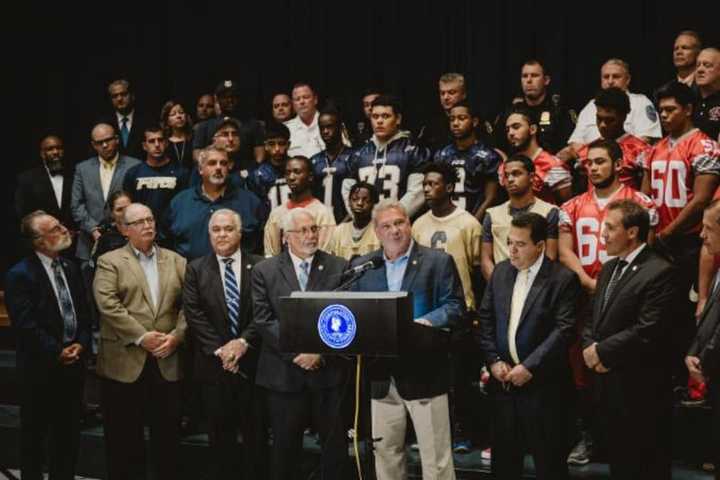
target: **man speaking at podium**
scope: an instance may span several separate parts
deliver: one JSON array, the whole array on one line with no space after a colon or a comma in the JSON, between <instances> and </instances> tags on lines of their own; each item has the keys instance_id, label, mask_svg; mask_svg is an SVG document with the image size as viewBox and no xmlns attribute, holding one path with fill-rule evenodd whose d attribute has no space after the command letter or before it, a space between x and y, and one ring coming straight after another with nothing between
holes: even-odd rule
<instances>
[{"instance_id":1,"label":"man speaking at podium","mask_svg":"<svg viewBox=\"0 0 720 480\"><path fill-rule=\"evenodd\" d=\"M455 479L449 426L448 393L450 374L449 352L434 351L430 352L404 353L382 366L382 377L374 376L372 380L372 437L378 440L375 446L375 465L378 480L403 479L407 477L405 452L406 418L409 411L418 440L424 480L435 479L442 480ZM352 264L356 266L378 258L382 267L367 271L352 288L358 291L404 291L413 293L415 322L428 328L449 329L458 323L465 311L462 285L452 257L441 251L423 247L412 241L410 220L403 205L395 201L386 200L379 203L373 211L373 225L383 248L357 259Z\"/></svg>"}]
</instances>

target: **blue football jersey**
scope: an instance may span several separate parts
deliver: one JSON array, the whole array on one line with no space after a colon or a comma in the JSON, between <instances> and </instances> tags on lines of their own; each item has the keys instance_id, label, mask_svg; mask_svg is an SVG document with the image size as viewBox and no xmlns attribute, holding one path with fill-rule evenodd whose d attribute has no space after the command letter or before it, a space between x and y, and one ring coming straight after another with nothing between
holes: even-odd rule
<instances>
[{"instance_id":1,"label":"blue football jersey","mask_svg":"<svg viewBox=\"0 0 720 480\"><path fill-rule=\"evenodd\" d=\"M249 189L264 201L271 210L287 202L290 194L290 190L284 177L284 168L282 172L272 165L269 161L265 161L256 169L250 172L247 183Z\"/></svg>"},{"instance_id":2,"label":"blue football jersey","mask_svg":"<svg viewBox=\"0 0 720 480\"><path fill-rule=\"evenodd\" d=\"M350 171L349 164L353 151L348 148L344 148L333 162L331 161L326 151L322 151L311 158L314 179L313 190L313 195L333 210L335 219L338 224L344 219L347 213L342 195L342 181L350 176Z\"/></svg>"},{"instance_id":3,"label":"blue football jersey","mask_svg":"<svg viewBox=\"0 0 720 480\"><path fill-rule=\"evenodd\" d=\"M422 168L431 160L431 154L429 148L416 145L408 136L400 134L382 150L378 149L374 137L353 154L350 161L351 177L358 181L363 181L374 185L377 189L381 200L388 199L397 201L402 198L406 191L408 178L412 173L421 173Z\"/></svg>"},{"instance_id":4,"label":"blue football jersey","mask_svg":"<svg viewBox=\"0 0 720 480\"><path fill-rule=\"evenodd\" d=\"M466 150L460 150L453 144L447 145L436 153L434 158L435 162L448 164L456 167L459 179L455 186L453 200L456 205L473 214L484 200L484 185L488 178L497 179L497 171L502 160L497 152L478 142Z\"/></svg>"}]
</instances>

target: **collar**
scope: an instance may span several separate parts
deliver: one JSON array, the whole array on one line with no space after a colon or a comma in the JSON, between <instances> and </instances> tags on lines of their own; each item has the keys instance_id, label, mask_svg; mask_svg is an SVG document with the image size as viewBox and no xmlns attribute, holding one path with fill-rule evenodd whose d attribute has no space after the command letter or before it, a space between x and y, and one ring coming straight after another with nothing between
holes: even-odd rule
<instances>
[{"instance_id":1,"label":"collar","mask_svg":"<svg viewBox=\"0 0 720 480\"><path fill-rule=\"evenodd\" d=\"M390 144L396 140L401 138L405 138L409 137L408 131L404 130L400 130L386 142L381 142L377 138L375 134L371 137L371 140L375 145L378 150L383 150Z\"/></svg>"},{"instance_id":2,"label":"collar","mask_svg":"<svg viewBox=\"0 0 720 480\"><path fill-rule=\"evenodd\" d=\"M146 255L133 246L132 244L128 242L134 254L139 261L143 258L147 259L151 259L156 256L154 255L158 252L154 244L152 247L149 255Z\"/></svg>"},{"instance_id":3,"label":"collar","mask_svg":"<svg viewBox=\"0 0 720 480\"><path fill-rule=\"evenodd\" d=\"M384 249L383 251L383 258L385 262L393 264L397 263L399 261L408 259L414 246L414 239L411 239L410 245L409 246L406 252L402 255L401 255L394 260L389 260L385 253Z\"/></svg>"},{"instance_id":4,"label":"collar","mask_svg":"<svg viewBox=\"0 0 720 480\"><path fill-rule=\"evenodd\" d=\"M534 263L528 268L527 267L528 273L528 277L531 278L535 276L539 271L545 258L544 252L543 250ZM522 270L518 270L519 273Z\"/></svg>"},{"instance_id":5,"label":"collar","mask_svg":"<svg viewBox=\"0 0 720 480\"><path fill-rule=\"evenodd\" d=\"M47 173L50 178L57 177L55 176L63 177L63 173L64 169L58 172L54 173L51 172L45 163L44 161L43 163L43 167Z\"/></svg>"},{"instance_id":6,"label":"collar","mask_svg":"<svg viewBox=\"0 0 720 480\"><path fill-rule=\"evenodd\" d=\"M122 114L116 111L116 115L118 120L118 125L122 126L122 120L123 118L127 118L129 122L133 121L134 114L134 110L129 113L125 115Z\"/></svg>"},{"instance_id":7,"label":"collar","mask_svg":"<svg viewBox=\"0 0 720 480\"><path fill-rule=\"evenodd\" d=\"M308 262L311 267L314 258L314 254L304 259L302 259L298 257L292 253L289 247L288 248L288 252L290 256L292 262L296 270L300 269L300 264L304 262Z\"/></svg>"},{"instance_id":8,"label":"collar","mask_svg":"<svg viewBox=\"0 0 720 480\"><path fill-rule=\"evenodd\" d=\"M698 129L697 127L693 127L687 132L680 136L676 138L674 138L668 135L668 140L671 145L675 145L681 141L682 140L695 133Z\"/></svg>"},{"instance_id":9,"label":"collar","mask_svg":"<svg viewBox=\"0 0 720 480\"><path fill-rule=\"evenodd\" d=\"M34 251L40 260L42 264L46 269L50 269L52 268L52 264L55 259L52 258L38 251ZM60 260L60 257L57 257L58 260Z\"/></svg>"},{"instance_id":10,"label":"collar","mask_svg":"<svg viewBox=\"0 0 720 480\"><path fill-rule=\"evenodd\" d=\"M241 250L239 247L233 254L228 257L222 256L216 254L216 257L219 264L222 268L225 264L223 259L231 258L233 259L235 264L239 265L241 262Z\"/></svg>"},{"instance_id":11,"label":"collar","mask_svg":"<svg viewBox=\"0 0 720 480\"><path fill-rule=\"evenodd\" d=\"M112 168L116 165L117 165L119 158L119 151L110 161L106 160L99 156L98 157L101 166Z\"/></svg>"},{"instance_id":12,"label":"collar","mask_svg":"<svg viewBox=\"0 0 720 480\"><path fill-rule=\"evenodd\" d=\"M636 258L646 246L646 243L643 243L623 258L620 258L628 263L626 265L630 265Z\"/></svg>"},{"instance_id":13,"label":"collar","mask_svg":"<svg viewBox=\"0 0 720 480\"><path fill-rule=\"evenodd\" d=\"M542 146L541 148L540 146L530 157L533 162L542 154L543 150Z\"/></svg>"},{"instance_id":14,"label":"collar","mask_svg":"<svg viewBox=\"0 0 720 480\"><path fill-rule=\"evenodd\" d=\"M310 198L304 201L299 202L295 202L291 199L287 199L286 205L288 210L296 208L304 208L318 200L313 196L310 197Z\"/></svg>"}]
</instances>

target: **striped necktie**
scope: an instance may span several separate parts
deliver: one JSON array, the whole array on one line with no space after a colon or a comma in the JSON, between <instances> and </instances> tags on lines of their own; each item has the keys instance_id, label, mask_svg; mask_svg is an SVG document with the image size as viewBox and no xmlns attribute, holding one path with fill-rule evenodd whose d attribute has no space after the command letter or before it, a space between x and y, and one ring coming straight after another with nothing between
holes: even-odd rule
<instances>
[{"instance_id":1,"label":"striped necktie","mask_svg":"<svg viewBox=\"0 0 720 480\"><path fill-rule=\"evenodd\" d=\"M77 322L72 302L70 293L64 279L62 272L62 267L59 259L54 259L51 265L53 271L54 279L57 289L59 304L64 323L63 336L63 343L71 343L75 338L77 326Z\"/></svg>"},{"instance_id":2,"label":"striped necktie","mask_svg":"<svg viewBox=\"0 0 720 480\"><path fill-rule=\"evenodd\" d=\"M236 277L232 265L235 259L231 258L224 258L225 268L224 285L225 297L228 310L228 314L231 336L236 339L239 335L239 323L238 323L240 308L240 294Z\"/></svg>"}]
</instances>

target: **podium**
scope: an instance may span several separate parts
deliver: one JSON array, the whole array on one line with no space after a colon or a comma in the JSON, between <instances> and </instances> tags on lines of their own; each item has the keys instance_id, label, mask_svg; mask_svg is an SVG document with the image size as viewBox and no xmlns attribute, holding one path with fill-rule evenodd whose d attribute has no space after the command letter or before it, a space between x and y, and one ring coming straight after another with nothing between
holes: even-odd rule
<instances>
[{"instance_id":1,"label":"podium","mask_svg":"<svg viewBox=\"0 0 720 480\"><path fill-rule=\"evenodd\" d=\"M286 297L281 297L279 343L281 352L319 353L325 355L361 355L375 357L394 357L403 353L448 350L450 337L448 332L415 323L413 319L413 295L408 292L298 292Z\"/></svg>"},{"instance_id":2,"label":"podium","mask_svg":"<svg viewBox=\"0 0 720 480\"><path fill-rule=\"evenodd\" d=\"M396 357L403 353L449 350L450 333L413 322L413 293L405 292L348 292L342 291L320 292L298 292L280 298L279 348L281 352L294 353L318 353L324 355L356 356L355 429L354 443L358 468L364 471L363 479L375 479L373 444L377 439L371 437L370 402L368 376L361 367L364 356L379 359ZM361 456L357 443L359 437L365 443L365 454ZM359 419L359 406L362 402L364 407L361 421ZM363 459L364 467L360 467L360 455Z\"/></svg>"}]
</instances>

